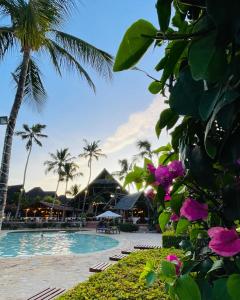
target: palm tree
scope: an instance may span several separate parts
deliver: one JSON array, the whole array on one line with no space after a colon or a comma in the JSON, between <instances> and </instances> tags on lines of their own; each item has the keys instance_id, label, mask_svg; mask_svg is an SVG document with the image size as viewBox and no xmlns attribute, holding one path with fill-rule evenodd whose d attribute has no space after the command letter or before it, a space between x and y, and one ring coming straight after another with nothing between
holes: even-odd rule
<instances>
[{"instance_id":1,"label":"palm tree","mask_svg":"<svg viewBox=\"0 0 240 300\"><path fill-rule=\"evenodd\" d=\"M88 188L91 180L92 170L92 163L93 159L99 160L100 157L106 157L106 155L102 153L102 149L98 147L100 142L99 140L97 141L89 142L85 139L84 138L85 145L83 148L83 153L78 156L85 158L86 160L87 158L89 170L89 175L86 192L85 192L82 210L83 214L85 211L86 200L88 192Z\"/></svg>"},{"instance_id":2,"label":"palm tree","mask_svg":"<svg viewBox=\"0 0 240 300\"><path fill-rule=\"evenodd\" d=\"M140 153L135 156L135 158L140 158L149 157L147 158L152 159L152 147L151 143L147 140L139 140L136 145L137 145L137 147L140 152Z\"/></svg>"},{"instance_id":3,"label":"palm tree","mask_svg":"<svg viewBox=\"0 0 240 300\"><path fill-rule=\"evenodd\" d=\"M32 151L33 143L35 143L39 146L42 147L42 143L40 141L41 138L47 138L48 136L44 134L41 134L42 130L46 128L46 125L36 124L31 127L30 128L27 124L23 124L23 127L24 131L19 131L15 133L16 135L21 137L23 141L24 140L27 140L26 147L26 149L28 153L24 171L23 178L23 182L21 192L19 196L19 198L15 217L17 217L19 213L21 202L22 196L23 198L25 184L27 171L30 156Z\"/></svg>"},{"instance_id":4,"label":"palm tree","mask_svg":"<svg viewBox=\"0 0 240 300\"><path fill-rule=\"evenodd\" d=\"M94 84L86 71L81 64L81 62L91 66L101 75L105 77L111 77L112 57L105 52L68 33L61 31L64 23L68 18L72 10L75 6L75 0L0 0L0 15L4 21L9 21L8 26L0 26L0 56L2 60L6 55L16 50L21 54L21 61L13 75L17 84L15 96L6 129L2 158L0 174L0 229L6 204L7 190L12 143L17 117L24 97L28 97L38 103L42 103L46 97L46 92L41 79L41 72L34 57L38 55L46 54L58 74L61 75L62 69L76 70L78 74L85 79L92 89L96 90Z\"/></svg>"},{"instance_id":5,"label":"palm tree","mask_svg":"<svg viewBox=\"0 0 240 300\"><path fill-rule=\"evenodd\" d=\"M119 171L114 172L113 175L117 176L122 182L123 178L124 180L126 176L131 169L132 168L132 164L129 163L127 159L121 159L123 160L119 160L118 162L120 166L121 170Z\"/></svg>"},{"instance_id":6,"label":"palm tree","mask_svg":"<svg viewBox=\"0 0 240 300\"><path fill-rule=\"evenodd\" d=\"M51 218L52 216L52 211L54 207L55 202L57 198L57 194L60 182L64 180L64 167L66 163L71 162L73 158L69 152L67 147L66 149L61 149L56 151L56 154L52 153L50 153L52 160L48 160L44 162L44 166L45 164L47 166L46 171L46 173L52 172L55 174L57 174L57 184L54 197L53 206L51 210Z\"/></svg>"},{"instance_id":7,"label":"palm tree","mask_svg":"<svg viewBox=\"0 0 240 300\"><path fill-rule=\"evenodd\" d=\"M71 189L67 191L67 194L72 196L73 197L73 201L74 200L76 196L80 193L80 188L81 186L77 184L72 185L70 188ZM78 202L78 210L79 208L79 200ZM75 205L72 206L75 207Z\"/></svg>"}]
</instances>

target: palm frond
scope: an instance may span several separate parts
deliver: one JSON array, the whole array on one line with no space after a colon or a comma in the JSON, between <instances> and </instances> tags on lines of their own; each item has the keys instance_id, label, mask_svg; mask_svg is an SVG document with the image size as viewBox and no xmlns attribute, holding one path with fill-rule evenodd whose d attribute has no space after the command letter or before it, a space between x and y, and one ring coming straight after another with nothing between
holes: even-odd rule
<instances>
[{"instance_id":1,"label":"palm frond","mask_svg":"<svg viewBox=\"0 0 240 300\"><path fill-rule=\"evenodd\" d=\"M9 49L10 49L14 46L15 42L14 34L13 33L13 29L10 27L0 27L0 58L1 60Z\"/></svg>"},{"instance_id":2,"label":"palm frond","mask_svg":"<svg viewBox=\"0 0 240 300\"><path fill-rule=\"evenodd\" d=\"M61 68L64 68L68 70L76 70L78 74L86 80L91 88L95 91L95 86L93 82L88 74L80 64L76 58L66 50L62 47L52 40L49 39L47 43L43 46L49 53L51 57L54 66L58 73L61 74Z\"/></svg>"},{"instance_id":3,"label":"palm frond","mask_svg":"<svg viewBox=\"0 0 240 300\"><path fill-rule=\"evenodd\" d=\"M45 102L47 95L46 91L43 85L41 78L41 73L38 67L34 61L32 57L29 62L28 70L25 85L24 94L25 100L32 101L39 107ZM14 77L17 82L18 82L22 66L22 64L20 64L14 73Z\"/></svg>"},{"instance_id":4,"label":"palm frond","mask_svg":"<svg viewBox=\"0 0 240 300\"><path fill-rule=\"evenodd\" d=\"M59 44L70 53L87 64L90 64L92 68L96 70L101 76L108 78L112 78L112 73L113 57L109 54L101 50L86 42L81 39L66 33L57 30L54 31L56 38L57 43Z\"/></svg>"}]
</instances>

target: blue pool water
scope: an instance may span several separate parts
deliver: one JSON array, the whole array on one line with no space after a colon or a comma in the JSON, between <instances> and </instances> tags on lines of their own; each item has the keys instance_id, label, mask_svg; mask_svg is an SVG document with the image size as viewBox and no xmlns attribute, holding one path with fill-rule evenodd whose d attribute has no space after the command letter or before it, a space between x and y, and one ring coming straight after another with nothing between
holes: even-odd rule
<instances>
[{"instance_id":1,"label":"blue pool water","mask_svg":"<svg viewBox=\"0 0 240 300\"><path fill-rule=\"evenodd\" d=\"M104 250L114 247L118 245L118 241L112 238L103 236L96 235L82 234L75 232L11 232L3 236L0 240L0 257L10 257L40 255L56 255L77 254L86 253Z\"/></svg>"}]
</instances>

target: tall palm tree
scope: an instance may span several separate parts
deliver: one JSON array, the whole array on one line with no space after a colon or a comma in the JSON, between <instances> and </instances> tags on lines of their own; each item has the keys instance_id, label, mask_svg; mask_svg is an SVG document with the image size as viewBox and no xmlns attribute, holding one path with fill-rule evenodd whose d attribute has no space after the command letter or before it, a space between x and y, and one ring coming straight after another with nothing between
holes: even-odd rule
<instances>
[{"instance_id":1,"label":"tall palm tree","mask_svg":"<svg viewBox=\"0 0 240 300\"><path fill-rule=\"evenodd\" d=\"M73 184L67 192L67 194L73 197L73 200L75 200L75 198L80 192L80 190L81 186L77 184L74 184L74 186ZM79 208L79 200L78 202L78 210ZM75 207L75 204L72 206Z\"/></svg>"},{"instance_id":2,"label":"tall palm tree","mask_svg":"<svg viewBox=\"0 0 240 300\"><path fill-rule=\"evenodd\" d=\"M26 177L29 160L32 150L33 145L35 142L38 146L42 147L42 143L40 141L41 138L47 138L48 136L44 134L41 134L42 130L46 128L46 125L36 124L31 126L30 128L27 124L23 124L23 131L18 131L14 134L21 137L23 141L24 140L27 140L26 147L27 153L28 151L27 158L24 170L23 178L23 182L21 192L19 196L19 198L15 218L19 215L20 206L21 204L21 200L25 191L25 187Z\"/></svg>"},{"instance_id":3,"label":"tall palm tree","mask_svg":"<svg viewBox=\"0 0 240 300\"><path fill-rule=\"evenodd\" d=\"M116 176L121 180L125 179L126 176L131 169L132 167L132 163L131 165L127 159L123 159L118 161L119 164L121 169L120 170L113 173L114 174L111 174Z\"/></svg>"},{"instance_id":4,"label":"tall palm tree","mask_svg":"<svg viewBox=\"0 0 240 300\"><path fill-rule=\"evenodd\" d=\"M152 147L151 143L147 140L139 140L136 145L138 149L141 152L134 157L137 158L142 158L147 157L151 159L152 159L153 152L152 151Z\"/></svg>"},{"instance_id":5,"label":"tall palm tree","mask_svg":"<svg viewBox=\"0 0 240 300\"><path fill-rule=\"evenodd\" d=\"M54 207L55 202L57 198L57 194L60 182L64 180L64 165L67 163L71 162L73 158L69 152L67 147L66 149L61 149L56 151L56 154L52 153L50 153L50 158L51 156L52 160L48 160L44 162L44 165L47 166L46 171L46 173L52 172L55 174L57 174L57 182L54 199L53 204L53 206L51 210L51 218L52 216L52 211Z\"/></svg>"},{"instance_id":6,"label":"tall palm tree","mask_svg":"<svg viewBox=\"0 0 240 300\"><path fill-rule=\"evenodd\" d=\"M46 99L46 92L42 83L40 70L34 57L40 55L46 54L58 74L61 75L62 69L76 70L78 74L86 80L91 88L95 89L94 83L86 71L81 64L81 62L91 66L101 75L109 78L111 75L112 57L105 52L68 33L61 31L64 23L68 18L72 10L75 6L76 1L72 0L0 0L0 17L10 23L6 26L0 26L0 58L3 59L5 55L17 50L22 56L20 64L13 75L17 84L15 96L6 129L0 174L0 229L6 203L8 179L13 136L18 113L25 96L39 103Z\"/></svg>"},{"instance_id":7,"label":"tall palm tree","mask_svg":"<svg viewBox=\"0 0 240 300\"><path fill-rule=\"evenodd\" d=\"M83 214L85 211L86 200L88 192L88 188L91 180L92 170L92 165L93 159L99 160L99 158L104 157L106 157L106 155L102 153L102 149L98 147L100 142L98 139L98 141L88 142L85 138L84 141L85 145L83 148L83 153L78 156L85 158L89 162L87 163L89 168L89 175L86 192L85 192L82 210Z\"/></svg>"}]
</instances>

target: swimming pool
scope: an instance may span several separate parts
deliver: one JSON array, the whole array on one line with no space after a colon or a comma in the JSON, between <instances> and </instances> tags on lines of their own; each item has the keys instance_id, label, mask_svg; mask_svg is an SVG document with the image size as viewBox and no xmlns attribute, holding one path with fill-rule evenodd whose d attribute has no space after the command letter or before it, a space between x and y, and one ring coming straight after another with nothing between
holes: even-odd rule
<instances>
[{"instance_id":1,"label":"swimming pool","mask_svg":"<svg viewBox=\"0 0 240 300\"><path fill-rule=\"evenodd\" d=\"M0 257L14 257L25 256L48 255L58 255L77 254L86 253L104 250L109 249L118 245L118 241L112 238L103 236L86 234L81 234L77 232L67 232L60 231L56 232L12 232L8 233L1 238L0 239Z\"/></svg>"}]
</instances>

